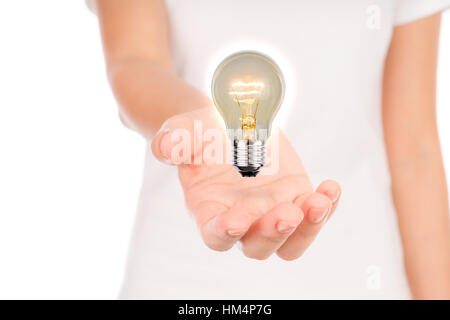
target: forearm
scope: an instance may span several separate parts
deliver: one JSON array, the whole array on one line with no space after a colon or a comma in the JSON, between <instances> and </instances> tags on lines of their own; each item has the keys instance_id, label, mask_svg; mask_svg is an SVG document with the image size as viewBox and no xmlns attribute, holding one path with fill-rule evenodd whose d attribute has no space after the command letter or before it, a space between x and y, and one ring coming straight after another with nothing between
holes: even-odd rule
<instances>
[{"instance_id":1,"label":"forearm","mask_svg":"<svg viewBox=\"0 0 450 320\"><path fill-rule=\"evenodd\" d=\"M94 3L98 15L109 79L116 98L119 103L121 118L126 125L138 131L146 138L151 138L165 120L176 114L203 107L210 104L208 98L200 92L187 84L176 76L171 58L169 39L168 23L164 1L160 0L144 1L98 0Z\"/></svg>"},{"instance_id":2,"label":"forearm","mask_svg":"<svg viewBox=\"0 0 450 320\"><path fill-rule=\"evenodd\" d=\"M421 147L411 148L408 154L392 155L396 151L391 151L392 188L395 205L398 213L398 220L401 233L404 251L405 265L412 295L417 299L450 299L450 242L449 213L446 182L438 143L431 142ZM437 137L432 140L437 141Z\"/></svg>"},{"instance_id":3,"label":"forearm","mask_svg":"<svg viewBox=\"0 0 450 320\"><path fill-rule=\"evenodd\" d=\"M121 117L128 126L138 131L146 138L151 138L154 134L167 119L174 115L210 105L208 97L202 93L175 76L171 70L147 60L139 59L128 59L114 64L110 66L108 71L110 82L117 100L120 106Z\"/></svg>"}]
</instances>

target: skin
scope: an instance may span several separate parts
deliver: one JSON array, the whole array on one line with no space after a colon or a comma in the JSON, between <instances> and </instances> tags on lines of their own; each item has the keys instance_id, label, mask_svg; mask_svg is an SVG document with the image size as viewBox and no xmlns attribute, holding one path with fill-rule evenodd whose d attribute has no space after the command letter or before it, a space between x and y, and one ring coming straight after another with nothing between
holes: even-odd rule
<instances>
[{"instance_id":1,"label":"skin","mask_svg":"<svg viewBox=\"0 0 450 320\"><path fill-rule=\"evenodd\" d=\"M405 265L413 297L420 299L450 299L450 238L448 194L440 148L436 119L436 72L440 22L440 15L438 14L419 21L395 28L391 45L386 60L383 86L383 118L385 139L392 181L392 193L398 216L404 251Z\"/></svg>"},{"instance_id":2,"label":"skin","mask_svg":"<svg viewBox=\"0 0 450 320\"><path fill-rule=\"evenodd\" d=\"M272 143L278 143L280 152L279 161L279 169L276 174L266 175L261 174L254 178L243 179L230 164L178 164L179 178L184 191L187 207L194 216L206 245L213 250L222 251L230 249L237 241L241 241L243 253L248 257L256 259L266 259L275 252L284 260L298 259L312 242L330 213L335 209L340 193L339 185L333 181L324 181L315 192L303 166L295 151L280 131L278 141L269 140L269 149ZM170 118L164 125L162 131L152 142L152 149L155 156L165 163L174 158L174 151L179 142L173 139L172 133L183 128L193 136L194 121L201 121L204 129L220 128L216 112L211 108L205 108ZM224 131L220 130L224 136L218 140L227 142ZM203 149L207 148L209 144L204 144ZM193 163L195 154L190 157Z\"/></svg>"},{"instance_id":3,"label":"skin","mask_svg":"<svg viewBox=\"0 0 450 320\"><path fill-rule=\"evenodd\" d=\"M125 125L139 132L151 142L154 156L163 162L177 167L187 206L195 219L206 245L214 250L227 250L240 240L244 255L256 259L264 259L275 253L285 260L297 259L308 248L336 207L341 193L339 185L336 181L325 181L314 191L298 156L282 132L278 141L270 141L269 145L279 143L280 160L278 173L274 175L259 175L255 178L243 180L229 164L179 163L173 157L177 142L172 139L174 132L183 128L192 134L194 120L202 121L204 128L222 128L214 114L211 101L205 95L178 78L173 69L168 42L167 17L162 0L99 0L92 3L96 8L99 18L109 79L120 106L120 117ZM395 29L384 72L383 119L387 151L392 178L392 190L397 210L405 255L405 263L412 293L415 298L450 298L450 244L447 192L436 130L435 107L435 80L437 37L439 29L439 15L396 28Z\"/></svg>"}]
</instances>

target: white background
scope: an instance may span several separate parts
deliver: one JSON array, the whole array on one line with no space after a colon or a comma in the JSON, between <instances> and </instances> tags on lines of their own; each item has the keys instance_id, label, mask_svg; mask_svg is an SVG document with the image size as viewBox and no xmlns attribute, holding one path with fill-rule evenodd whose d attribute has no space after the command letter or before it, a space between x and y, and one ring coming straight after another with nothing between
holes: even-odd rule
<instances>
[{"instance_id":1,"label":"white background","mask_svg":"<svg viewBox=\"0 0 450 320\"><path fill-rule=\"evenodd\" d=\"M117 115L117 108L106 79L101 45L96 18L86 8L83 1L63 1L59 0L37 1L13 0L0 2L0 299L11 298L116 298L120 285L142 175L145 142L136 134L122 127ZM446 166L450 169L450 11L443 16L439 73L438 112L441 138Z\"/></svg>"}]
</instances>

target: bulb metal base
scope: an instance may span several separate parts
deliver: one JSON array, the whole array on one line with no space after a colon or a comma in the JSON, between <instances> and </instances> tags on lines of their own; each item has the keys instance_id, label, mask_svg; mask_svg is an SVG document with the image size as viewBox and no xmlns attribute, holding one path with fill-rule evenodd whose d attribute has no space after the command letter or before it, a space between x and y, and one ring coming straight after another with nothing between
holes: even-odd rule
<instances>
[{"instance_id":1,"label":"bulb metal base","mask_svg":"<svg viewBox=\"0 0 450 320\"><path fill-rule=\"evenodd\" d=\"M233 165L241 175L243 177L256 177L260 170L265 164L266 153L265 150L265 142L260 140L255 140L257 141L235 139L233 142Z\"/></svg>"}]
</instances>

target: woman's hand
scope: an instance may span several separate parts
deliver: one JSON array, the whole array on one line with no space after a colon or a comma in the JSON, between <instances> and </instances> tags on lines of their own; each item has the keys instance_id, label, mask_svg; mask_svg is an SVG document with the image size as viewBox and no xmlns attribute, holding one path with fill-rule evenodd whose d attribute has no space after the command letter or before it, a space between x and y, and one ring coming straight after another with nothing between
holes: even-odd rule
<instances>
[{"instance_id":1,"label":"woman's hand","mask_svg":"<svg viewBox=\"0 0 450 320\"><path fill-rule=\"evenodd\" d=\"M292 260L300 257L313 241L323 225L335 209L341 193L339 183L332 181L325 181L314 191L301 162L296 153L283 134L272 134L268 148L273 151L278 150L272 160L272 166L278 160L278 170L272 174L264 174L264 170L255 178L243 178L231 165L219 160L212 164L207 158L214 146L216 154L222 153L229 142L226 138L215 111L211 107L173 117L168 120L152 141L152 149L155 156L163 162L178 165L180 181L184 191L187 207L194 216L202 236L207 246L214 250L221 251L229 250L239 240L242 244L242 251L248 257L256 259L266 259L275 252L284 260ZM215 141L199 143L193 132L201 126L203 132L216 132ZM198 150L191 153L190 149L196 142ZM186 134L191 137L183 141L177 140L183 135L186 139ZM279 136L279 141L273 137Z\"/></svg>"}]
</instances>

